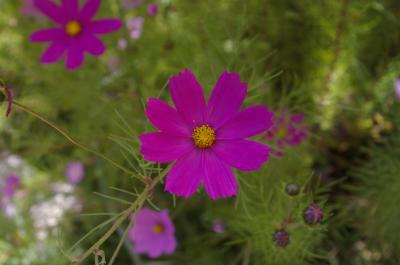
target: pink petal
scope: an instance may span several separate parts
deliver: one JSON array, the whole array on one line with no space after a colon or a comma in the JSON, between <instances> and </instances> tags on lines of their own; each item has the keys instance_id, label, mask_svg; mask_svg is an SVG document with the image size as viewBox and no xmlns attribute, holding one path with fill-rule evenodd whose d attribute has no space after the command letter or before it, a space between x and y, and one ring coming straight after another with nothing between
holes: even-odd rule
<instances>
[{"instance_id":1,"label":"pink petal","mask_svg":"<svg viewBox=\"0 0 400 265\"><path fill-rule=\"evenodd\" d=\"M88 34L80 39L83 49L92 55L97 56L98 56L102 55L105 51L106 48L102 41L98 38L92 35Z\"/></svg>"},{"instance_id":2,"label":"pink petal","mask_svg":"<svg viewBox=\"0 0 400 265\"><path fill-rule=\"evenodd\" d=\"M84 4L80 13L80 17L82 20L89 21L97 12L100 6L101 2L101 0L87 0L85 4Z\"/></svg>"},{"instance_id":3,"label":"pink petal","mask_svg":"<svg viewBox=\"0 0 400 265\"><path fill-rule=\"evenodd\" d=\"M31 34L30 36L30 40L33 42L45 42L52 41L58 39L59 39L65 36L64 30L63 30L59 28L48 28L50 29L45 29L36 31Z\"/></svg>"},{"instance_id":4,"label":"pink petal","mask_svg":"<svg viewBox=\"0 0 400 265\"><path fill-rule=\"evenodd\" d=\"M182 119L175 109L170 106L165 102L159 99L155 98L150 98L147 103L147 108L145 114L152 124L160 130L169 134L183 136L191 137L192 132L190 128Z\"/></svg>"},{"instance_id":5,"label":"pink petal","mask_svg":"<svg viewBox=\"0 0 400 265\"><path fill-rule=\"evenodd\" d=\"M266 162L268 158L271 149L269 147L254 141L246 140L223 140L217 141L213 147L213 150L217 156L223 160L230 165L240 170L247 171L256 170L260 168L264 162Z\"/></svg>"},{"instance_id":6,"label":"pink petal","mask_svg":"<svg viewBox=\"0 0 400 265\"><path fill-rule=\"evenodd\" d=\"M225 198L233 196L237 194L237 186L235 178L232 171L225 162L218 157L211 151L206 151L206 154L204 156L204 186L206 191L211 198L215 200L221 197Z\"/></svg>"},{"instance_id":7,"label":"pink petal","mask_svg":"<svg viewBox=\"0 0 400 265\"><path fill-rule=\"evenodd\" d=\"M65 42L61 41L56 41L52 43L51 43L44 53L42 54L41 59L41 63L46 64L53 63L61 58L64 54L67 47L66 46Z\"/></svg>"},{"instance_id":8,"label":"pink petal","mask_svg":"<svg viewBox=\"0 0 400 265\"><path fill-rule=\"evenodd\" d=\"M62 0L61 2L63 10L68 14L69 19L76 17L78 13L79 4L79 0Z\"/></svg>"},{"instance_id":9,"label":"pink petal","mask_svg":"<svg viewBox=\"0 0 400 265\"><path fill-rule=\"evenodd\" d=\"M263 106L254 106L241 110L235 117L228 121L221 127L217 131L217 139L237 139L249 137L260 133L266 130L272 125L272 121L273 113L269 111L267 107Z\"/></svg>"},{"instance_id":10,"label":"pink petal","mask_svg":"<svg viewBox=\"0 0 400 265\"><path fill-rule=\"evenodd\" d=\"M193 74L191 73L189 69L186 69L185 72L181 72L176 76L170 77L170 89L171 97L175 105L178 112L184 119L188 123L194 126L200 124L204 123L206 110L206 105L204 95L202 89L200 85Z\"/></svg>"},{"instance_id":11,"label":"pink petal","mask_svg":"<svg viewBox=\"0 0 400 265\"><path fill-rule=\"evenodd\" d=\"M189 197L198 189L203 178L202 161L202 152L195 150L177 160L167 176L166 181L165 187L165 191L169 192L178 196Z\"/></svg>"},{"instance_id":12,"label":"pink petal","mask_svg":"<svg viewBox=\"0 0 400 265\"><path fill-rule=\"evenodd\" d=\"M224 121L231 119L239 110L246 96L247 92L247 83L240 83L240 75L233 73L224 72L220 77L209 99L208 104L208 122L215 128L217 128L224 123Z\"/></svg>"},{"instance_id":13,"label":"pink petal","mask_svg":"<svg viewBox=\"0 0 400 265\"><path fill-rule=\"evenodd\" d=\"M64 23L67 21L67 17L65 11L63 10L53 2L48 0L34 0L35 5L37 9L41 11L51 19L59 23Z\"/></svg>"},{"instance_id":14,"label":"pink petal","mask_svg":"<svg viewBox=\"0 0 400 265\"><path fill-rule=\"evenodd\" d=\"M83 49L74 43L68 48L66 63L65 61L65 64L66 68L72 70L73 70L77 68L83 63L84 59L84 53Z\"/></svg>"},{"instance_id":15,"label":"pink petal","mask_svg":"<svg viewBox=\"0 0 400 265\"><path fill-rule=\"evenodd\" d=\"M189 138L182 137L170 135L166 134L162 132L155 132L153 133L148 133L142 134L139 138L141 142L141 148L140 150L145 160L162 163L167 162L173 161L188 153L194 149L193 141Z\"/></svg>"},{"instance_id":16,"label":"pink petal","mask_svg":"<svg viewBox=\"0 0 400 265\"><path fill-rule=\"evenodd\" d=\"M102 19L94 21L87 25L87 30L93 34L107 34L120 29L123 25L122 21L118 19Z\"/></svg>"}]
</instances>

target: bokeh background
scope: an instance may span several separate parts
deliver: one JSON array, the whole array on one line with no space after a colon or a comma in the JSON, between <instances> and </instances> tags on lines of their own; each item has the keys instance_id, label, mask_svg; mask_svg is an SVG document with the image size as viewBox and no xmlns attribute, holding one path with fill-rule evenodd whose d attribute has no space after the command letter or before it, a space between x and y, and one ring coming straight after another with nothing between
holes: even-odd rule
<instances>
[{"instance_id":1,"label":"bokeh background","mask_svg":"<svg viewBox=\"0 0 400 265\"><path fill-rule=\"evenodd\" d=\"M158 0L158 13L151 16L146 10L151 1L125 0L103 0L97 17L118 17L125 22L123 29L103 37L108 51L100 58L86 57L85 63L75 71L66 70L61 62L49 65L40 65L39 58L46 45L32 44L28 38L32 31L53 25L47 18L24 8L27 0L0 0L0 77L5 85L14 89L14 99L56 124L80 142L112 158L138 174L153 176L160 166L144 162L140 156L138 134L153 130L143 113L146 100L151 96L169 100L168 78L187 68L196 74L205 91L210 92L220 74L225 70L240 73L241 79L249 84L249 95L245 104L265 104L272 110L303 114L308 133L302 144L284 146L283 154L273 155L260 171L250 173L236 172L240 188L238 197L213 202L202 189L190 199L175 198L163 191L162 185L156 186L149 208L159 209L168 208L176 229L178 247L173 255L154 259L133 253L131 241L126 240L115 264L262 264L371 265L399 263L400 195L400 104L395 84L400 68L400 2L396 0L191 0ZM2 204L0 219L0 264L8 265L37 264L69 264L71 257L79 255L103 235L115 215L124 210L143 186L135 177L122 171L106 161L73 145L53 129L15 106L9 118L5 116L7 104L3 96L0 111L0 184L4 197L7 176L16 175L21 179L12 200ZM303 208L314 202L323 207L324 217L322 224L310 226L303 221ZM80 162L84 168L84 177L77 183L71 183L64 172L71 162ZM125 224L101 247L109 260L124 230ZM272 235L283 226L287 230L291 242L285 247L278 247ZM284 189L292 182L300 188L300 194L291 197ZM223 231L213 231L215 221L223 224ZM82 264L95 264L94 258L90 257Z\"/></svg>"}]
</instances>

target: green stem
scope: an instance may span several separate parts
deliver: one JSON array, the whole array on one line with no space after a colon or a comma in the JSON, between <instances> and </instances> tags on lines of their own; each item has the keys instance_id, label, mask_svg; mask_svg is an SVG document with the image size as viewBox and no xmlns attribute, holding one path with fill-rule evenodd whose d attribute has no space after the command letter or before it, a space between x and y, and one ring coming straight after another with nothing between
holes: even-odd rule
<instances>
[{"instance_id":1,"label":"green stem","mask_svg":"<svg viewBox=\"0 0 400 265\"><path fill-rule=\"evenodd\" d=\"M127 173L131 175L135 175L136 174L123 166L119 164L110 158L109 158L101 153L91 149L83 144L77 141L70 136L63 130L58 127L52 122L43 117L39 114L27 107L15 101L13 101L13 105L17 107L25 112L30 114L43 122L49 126L54 129L64 137L70 142L75 145L82 149L99 157L109 162L118 168Z\"/></svg>"},{"instance_id":2,"label":"green stem","mask_svg":"<svg viewBox=\"0 0 400 265\"><path fill-rule=\"evenodd\" d=\"M77 265L83 261L89 256L105 242L118 228L122 224L124 220L128 218L135 208L144 204L149 194L155 186L157 184L165 177L170 170L173 164L170 164L167 168L162 171L150 184L146 186L146 187L136 200L130 205L116 221L110 229L95 243L85 252L80 256L76 258L72 259L71 265Z\"/></svg>"}]
</instances>

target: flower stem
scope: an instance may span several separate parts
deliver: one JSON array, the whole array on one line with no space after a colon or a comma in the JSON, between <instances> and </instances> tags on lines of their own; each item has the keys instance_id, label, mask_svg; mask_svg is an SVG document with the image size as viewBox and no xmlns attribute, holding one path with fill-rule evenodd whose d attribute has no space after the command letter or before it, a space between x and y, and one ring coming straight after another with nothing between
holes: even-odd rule
<instances>
[{"instance_id":1,"label":"flower stem","mask_svg":"<svg viewBox=\"0 0 400 265\"><path fill-rule=\"evenodd\" d=\"M110 158L109 158L103 154L88 147L74 139L67 133L52 122L48 120L39 114L27 107L15 101L13 101L13 105L17 107L25 112L30 114L43 122L49 126L54 129L64 137L70 142L75 145L82 149L99 157L109 162L118 168L127 173L131 175L135 175L135 173L116 162Z\"/></svg>"},{"instance_id":2,"label":"flower stem","mask_svg":"<svg viewBox=\"0 0 400 265\"><path fill-rule=\"evenodd\" d=\"M149 184L146 187L136 200L130 205L116 221L110 229L95 243L85 252L80 256L71 260L71 265L77 265L83 261L89 256L105 242L119 227L129 216L133 212L135 208L140 207L144 204L148 196L151 192L157 183L158 184L165 177L170 170L173 164L171 164L166 168ZM125 239L126 235L121 239Z\"/></svg>"}]
</instances>

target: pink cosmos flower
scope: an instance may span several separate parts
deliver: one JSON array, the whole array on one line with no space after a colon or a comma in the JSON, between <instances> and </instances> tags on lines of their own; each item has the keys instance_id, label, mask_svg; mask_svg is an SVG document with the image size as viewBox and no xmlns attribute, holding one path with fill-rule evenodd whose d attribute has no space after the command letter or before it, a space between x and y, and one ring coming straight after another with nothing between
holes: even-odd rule
<instances>
[{"instance_id":1,"label":"pink cosmos flower","mask_svg":"<svg viewBox=\"0 0 400 265\"><path fill-rule=\"evenodd\" d=\"M76 0L61 0L61 6L56 5L55 3L49 0L34 0L36 7L51 19L60 25L59 26L37 31L31 34L30 39L33 42L52 42L43 54L41 58L41 63L46 64L53 63L66 55L65 67L69 69L75 69L83 63L84 59L84 54L88 53L94 56L99 56L103 54L106 48L102 41L96 36L102 34L107 34L118 29L122 26L122 22L118 19L107 19L93 20L102 0L87 0L80 10L78 6L80 1Z\"/></svg>"},{"instance_id":2,"label":"pink cosmos flower","mask_svg":"<svg viewBox=\"0 0 400 265\"><path fill-rule=\"evenodd\" d=\"M158 5L156 3L152 3L147 6L147 11L150 16L156 16L158 12Z\"/></svg>"},{"instance_id":3,"label":"pink cosmos flower","mask_svg":"<svg viewBox=\"0 0 400 265\"><path fill-rule=\"evenodd\" d=\"M129 18L126 24L127 28L128 28L129 34L132 39L137 39L141 36L143 29L144 18L140 16L132 18Z\"/></svg>"},{"instance_id":4,"label":"pink cosmos flower","mask_svg":"<svg viewBox=\"0 0 400 265\"><path fill-rule=\"evenodd\" d=\"M159 212L154 211L144 207L137 215L135 224L129 232L128 237L134 244L134 252L141 254L144 253L153 258L157 258L164 254L172 254L176 248L175 227L169 216L167 208Z\"/></svg>"},{"instance_id":5,"label":"pink cosmos flower","mask_svg":"<svg viewBox=\"0 0 400 265\"><path fill-rule=\"evenodd\" d=\"M42 15L39 10L35 7L34 0L23 0L23 7L22 5L21 11L22 15L29 17L34 17L38 18L42 17Z\"/></svg>"},{"instance_id":6,"label":"pink cosmos flower","mask_svg":"<svg viewBox=\"0 0 400 265\"><path fill-rule=\"evenodd\" d=\"M225 72L220 77L207 103L201 87L193 74L188 69L170 78L170 93L176 109L159 99L150 98L147 104L146 116L159 130L158 132L146 133L140 136L142 154L146 160L161 163L175 161L166 179L165 190L178 196L190 197L203 182L206 191L212 199L237 195L237 184L231 167L246 171L257 170L268 159L270 148L257 142L244 139L263 132L272 125L272 113L264 106L254 106L242 109L241 106L247 94L247 84L241 82L238 74Z\"/></svg>"},{"instance_id":7,"label":"pink cosmos flower","mask_svg":"<svg viewBox=\"0 0 400 265\"><path fill-rule=\"evenodd\" d=\"M125 10L128 10L136 8L142 4L143 4L144 0L124 0L122 5Z\"/></svg>"},{"instance_id":8,"label":"pink cosmos flower","mask_svg":"<svg viewBox=\"0 0 400 265\"><path fill-rule=\"evenodd\" d=\"M11 200L14 196L19 187L20 183L20 177L15 175L10 175L6 177L5 183L3 189L2 198L5 200Z\"/></svg>"},{"instance_id":9,"label":"pink cosmos flower","mask_svg":"<svg viewBox=\"0 0 400 265\"><path fill-rule=\"evenodd\" d=\"M84 167L82 163L78 161L75 161L68 163L65 168L65 172L64 172L67 179L70 184L75 185L77 184L83 179L84 175Z\"/></svg>"},{"instance_id":10,"label":"pink cosmos flower","mask_svg":"<svg viewBox=\"0 0 400 265\"><path fill-rule=\"evenodd\" d=\"M399 101L400 99L400 79L397 79L395 82L395 91L396 97Z\"/></svg>"},{"instance_id":11,"label":"pink cosmos flower","mask_svg":"<svg viewBox=\"0 0 400 265\"><path fill-rule=\"evenodd\" d=\"M285 145L299 145L304 139L307 135L308 131L304 124L304 115L301 113L296 113L290 114L286 108L283 108L278 111L274 113L273 126L267 130L264 139L268 141L276 144L278 149L280 149Z\"/></svg>"}]
</instances>

